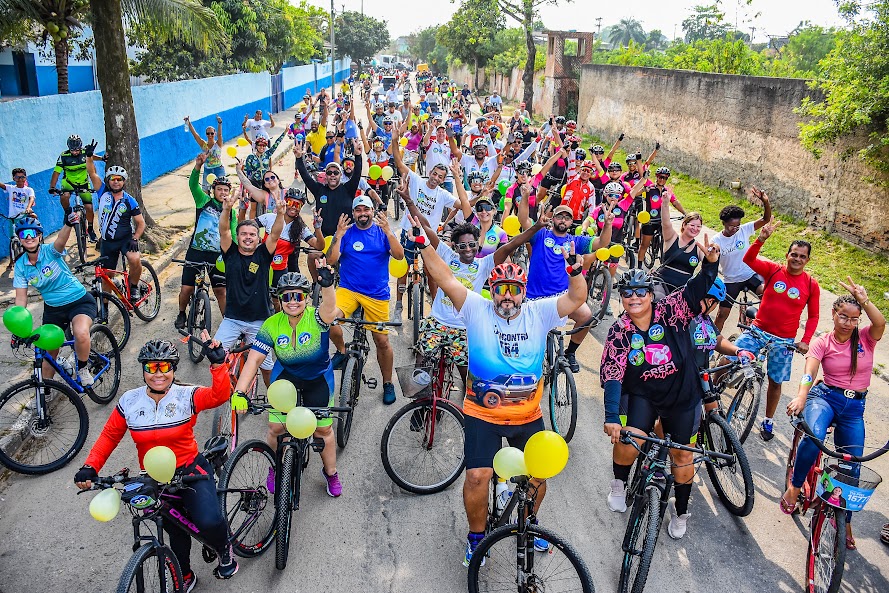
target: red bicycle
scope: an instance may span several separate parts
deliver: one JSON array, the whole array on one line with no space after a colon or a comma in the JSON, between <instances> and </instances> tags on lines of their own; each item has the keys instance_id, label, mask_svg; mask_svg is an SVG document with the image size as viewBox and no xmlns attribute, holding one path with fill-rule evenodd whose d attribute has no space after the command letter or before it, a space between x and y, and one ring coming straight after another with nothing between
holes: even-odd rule
<instances>
[{"instance_id":1,"label":"red bicycle","mask_svg":"<svg viewBox=\"0 0 889 593\"><path fill-rule=\"evenodd\" d=\"M128 311L132 311L137 317L147 322L156 318L159 313L161 304L161 293L158 277L155 271L148 261L141 259L143 272L138 285L139 295L132 295L129 274L127 270L110 269L100 266L102 262L107 261L107 256L102 256L90 262L85 262L82 266L95 266L95 278L113 293L124 305ZM123 263L126 267L126 259Z\"/></svg>"}]
</instances>

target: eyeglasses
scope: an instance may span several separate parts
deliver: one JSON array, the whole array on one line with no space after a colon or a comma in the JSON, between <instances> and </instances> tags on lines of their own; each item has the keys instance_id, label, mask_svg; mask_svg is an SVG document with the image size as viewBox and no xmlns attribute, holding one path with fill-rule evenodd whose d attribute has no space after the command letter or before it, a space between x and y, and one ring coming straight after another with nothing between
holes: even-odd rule
<instances>
[{"instance_id":1,"label":"eyeglasses","mask_svg":"<svg viewBox=\"0 0 889 593\"><path fill-rule=\"evenodd\" d=\"M109 183L110 182L123 182L126 180L121 176L113 175L108 178Z\"/></svg>"},{"instance_id":2,"label":"eyeglasses","mask_svg":"<svg viewBox=\"0 0 889 593\"><path fill-rule=\"evenodd\" d=\"M15 180L22 179L26 179L26 175L16 175L14 178Z\"/></svg>"},{"instance_id":3,"label":"eyeglasses","mask_svg":"<svg viewBox=\"0 0 889 593\"><path fill-rule=\"evenodd\" d=\"M478 212L483 212L492 211L494 210L494 206L492 204L486 203L482 203L480 204L476 204L475 209Z\"/></svg>"},{"instance_id":4,"label":"eyeglasses","mask_svg":"<svg viewBox=\"0 0 889 593\"><path fill-rule=\"evenodd\" d=\"M154 362L149 362L143 363L143 371L148 374L165 373L171 372L174 368L173 363L166 361L158 361Z\"/></svg>"},{"instance_id":5,"label":"eyeglasses","mask_svg":"<svg viewBox=\"0 0 889 593\"><path fill-rule=\"evenodd\" d=\"M573 220L573 215L566 212L562 212L558 214L553 216L553 220L554 219Z\"/></svg>"},{"instance_id":6,"label":"eyeglasses","mask_svg":"<svg viewBox=\"0 0 889 593\"><path fill-rule=\"evenodd\" d=\"M38 235L38 231L35 229L25 229L18 232L18 238L21 240L36 238Z\"/></svg>"},{"instance_id":7,"label":"eyeglasses","mask_svg":"<svg viewBox=\"0 0 889 593\"><path fill-rule=\"evenodd\" d=\"M304 292L289 292L283 294L279 296L280 300L285 303L295 302L298 303L302 302L307 299L308 293Z\"/></svg>"},{"instance_id":8,"label":"eyeglasses","mask_svg":"<svg viewBox=\"0 0 889 593\"><path fill-rule=\"evenodd\" d=\"M516 284L510 284L502 283L504 284L499 284L492 287L492 293L498 296L503 296L507 295L507 293L513 296L516 296L522 293L523 289L520 285Z\"/></svg>"},{"instance_id":9,"label":"eyeglasses","mask_svg":"<svg viewBox=\"0 0 889 593\"><path fill-rule=\"evenodd\" d=\"M856 317L852 318L838 312L836 315L839 322L843 324L850 324L854 326L859 325L860 321L860 317Z\"/></svg>"},{"instance_id":10,"label":"eyeglasses","mask_svg":"<svg viewBox=\"0 0 889 593\"><path fill-rule=\"evenodd\" d=\"M650 292L648 288L639 288L631 289L633 288L622 289L619 291L621 298L632 298L635 294L635 296L640 298L646 296Z\"/></svg>"},{"instance_id":11,"label":"eyeglasses","mask_svg":"<svg viewBox=\"0 0 889 593\"><path fill-rule=\"evenodd\" d=\"M331 176L337 176L341 174L342 173L338 170L334 169L330 170L325 170L326 175Z\"/></svg>"},{"instance_id":12,"label":"eyeglasses","mask_svg":"<svg viewBox=\"0 0 889 593\"><path fill-rule=\"evenodd\" d=\"M456 248L461 250L466 249L474 249L478 247L478 241L470 241L468 242L463 242L454 244Z\"/></svg>"}]
</instances>

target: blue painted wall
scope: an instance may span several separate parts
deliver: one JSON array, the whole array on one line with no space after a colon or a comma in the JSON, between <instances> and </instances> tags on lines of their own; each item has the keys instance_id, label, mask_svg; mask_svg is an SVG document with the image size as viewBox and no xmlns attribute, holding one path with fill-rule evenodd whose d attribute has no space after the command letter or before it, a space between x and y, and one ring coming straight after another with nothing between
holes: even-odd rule
<instances>
[{"instance_id":1,"label":"blue painted wall","mask_svg":"<svg viewBox=\"0 0 889 593\"><path fill-rule=\"evenodd\" d=\"M91 65L69 65L68 71L69 81L69 93L97 90L94 84L93 69ZM57 72L55 66L37 65L36 70L39 96L53 95L58 93L58 81Z\"/></svg>"}]
</instances>

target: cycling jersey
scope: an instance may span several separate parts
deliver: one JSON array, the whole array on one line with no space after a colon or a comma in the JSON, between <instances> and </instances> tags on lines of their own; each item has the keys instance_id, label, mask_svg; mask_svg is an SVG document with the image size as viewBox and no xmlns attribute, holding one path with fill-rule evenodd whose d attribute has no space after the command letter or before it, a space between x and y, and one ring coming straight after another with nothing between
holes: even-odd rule
<instances>
[{"instance_id":1,"label":"cycling jersey","mask_svg":"<svg viewBox=\"0 0 889 593\"><path fill-rule=\"evenodd\" d=\"M142 214L136 199L124 191L120 199L115 199L110 191L105 191L105 185L100 190L98 199L95 208L99 216L100 239L111 241L123 240L131 238L133 233L132 218Z\"/></svg>"},{"instance_id":2,"label":"cycling jersey","mask_svg":"<svg viewBox=\"0 0 889 593\"><path fill-rule=\"evenodd\" d=\"M693 318L689 326L689 334L694 352L696 365L700 369L706 369L708 366L708 361L711 353L715 350L720 332L713 322L710 316L702 313Z\"/></svg>"},{"instance_id":3,"label":"cycling jersey","mask_svg":"<svg viewBox=\"0 0 889 593\"><path fill-rule=\"evenodd\" d=\"M17 259L14 266L13 287L26 289L32 287L38 290L43 298L46 305L57 307L69 304L78 300L86 294L86 290L70 270L64 258L65 252L58 252L52 243L40 245L35 265L29 264L29 256L25 254Z\"/></svg>"},{"instance_id":4,"label":"cycling jersey","mask_svg":"<svg viewBox=\"0 0 889 593\"><path fill-rule=\"evenodd\" d=\"M272 258L271 266L273 270L284 270L288 269L288 258L293 253L295 245L289 241L290 232L293 221L286 223L276 244L276 248L275 253ZM267 213L255 218L265 230L267 236L270 232L277 215L274 213ZM314 236L314 232L307 226L303 226L300 236L300 241L306 241Z\"/></svg>"},{"instance_id":5,"label":"cycling jersey","mask_svg":"<svg viewBox=\"0 0 889 593\"><path fill-rule=\"evenodd\" d=\"M558 295L568 290L569 280L568 276L565 272L565 260L563 254L563 249L570 249L569 244L574 242L576 254L585 254L590 253L593 242L592 238L586 235L576 236L568 234L562 236L556 235L552 230L544 228L538 231L532 236L528 243L532 247L528 270L528 278L526 293L528 299L535 299Z\"/></svg>"},{"instance_id":6,"label":"cycling jersey","mask_svg":"<svg viewBox=\"0 0 889 593\"><path fill-rule=\"evenodd\" d=\"M653 224L660 225L660 216L663 205L663 199L666 197L672 205L676 200L676 196L665 188L661 189L655 185L648 182L643 192L640 196L644 201L645 210L650 214L650 222L646 224Z\"/></svg>"},{"instance_id":7,"label":"cycling jersey","mask_svg":"<svg viewBox=\"0 0 889 593\"><path fill-rule=\"evenodd\" d=\"M493 253L502 245L506 244L509 240L507 233L497 224L492 224L485 234L479 239L480 243L478 252L476 258L483 258ZM477 216L473 216L471 223L478 228L481 229L481 224Z\"/></svg>"},{"instance_id":8,"label":"cycling jersey","mask_svg":"<svg viewBox=\"0 0 889 593\"><path fill-rule=\"evenodd\" d=\"M251 348L267 356L274 351L276 360L271 377L273 381L283 372L300 379L311 380L331 371L329 352L329 325L322 320L317 309L307 305L295 328L291 325L289 316L282 311L268 318L263 324L253 341Z\"/></svg>"},{"instance_id":9,"label":"cycling jersey","mask_svg":"<svg viewBox=\"0 0 889 593\"><path fill-rule=\"evenodd\" d=\"M220 253L219 219L222 212L222 204L202 190L199 180L200 174L198 170L193 169L189 178L189 188L196 205L195 216L195 223L189 247L198 251ZM237 219L235 210L232 209L230 219L230 225L232 237L236 237L236 231Z\"/></svg>"},{"instance_id":10,"label":"cycling jersey","mask_svg":"<svg viewBox=\"0 0 889 593\"><path fill-rule=\"evenodd\" d=\"M54 172L64 174L64 179L72 186L76 188L88 187L88 177L85 152L82 149L79 155L74 155L69 151L62 152L58 157Z\"/></svg>"},{"instance_id":11,"label":"cycling jersey","mask_svg":"<svg viewBox=\"0 0 889 593\"><path fill-rule=\"evenodd\" d=\"M573 220L582 220L584 214L590 206L594 205L595 197L595 188L590 181L584 181L578 176L569 181L566 187L561 205L566 205L572 209Z\"/></svg>"},{"instance_id":12,"label":"cycling jersey","mask_svg":"<svg viewBox=\"0 0 889 593\"><path fill-rule=\"evenodd\" d=\"M612 243L620 242L623 236L624 217L632 205L632 199L627 194L626 196L613 207L612 212L615 217L612 223ZM604 227L606 202L604 202L591 211L589 216L594 219L600 232Z\"/></svg>"}]
</instances>

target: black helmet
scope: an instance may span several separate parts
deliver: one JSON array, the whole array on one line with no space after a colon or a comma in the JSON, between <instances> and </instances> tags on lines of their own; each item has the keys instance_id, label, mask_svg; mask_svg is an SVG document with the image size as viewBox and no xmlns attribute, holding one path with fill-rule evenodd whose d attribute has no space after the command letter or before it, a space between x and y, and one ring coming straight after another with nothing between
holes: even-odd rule
<instances>
[{"instance_id":1,"label":"black helmet","mask_svg":"<svg viewBox=\"0 0 889 593\"><path fill-rule=\"evenodd\" d=\"M305 276L297 272L288 272L282 275L277 284L276 293L279 296L289 290L301 290L307 292L311 291L311 284Z\"/></svg>"},{"instance_id":2,"label":"black helmet","mask_svg":"<svg viewBox=\"0 0 889 593\"><path fill-rule=\"evenodd\" d=\"M289 187L286 192L285 196L285 200L297 200L305 202L305 195L299 188L295 187Z\"/></svg>"},{"instance_id":3,"label":"black helmet","mask_svg":"<svg viewBox=\"0 0 889 593\"><path fill-rule=\"evenodd\" d=\"M659 167L656 171L656 175L665 175L668 177L670 176L671 172L669 168L665 166L661 167Z\"/></svg>"},{"instance_id":4,"label":"black helmet","mask_svg":"<svg viewBox=\"0 0 889 593\"><path fill-rule=\"evenodd\" d=\"M575 159L578 161L584 161L586 160L587 152L583 149L578 147L575 151Z\"/></svg>"},{"instance_id":5,"label":"black helmet","mask_svg":"<svg viewBox=\"0 0 889 593\"><path fill-rule=\"evenodd\" d=\"M82 149L83 145L82 138L78 135L72 133L67 140L67 146L69 150L78 150Z\"/></svg>"},{"instance_id":6,"label":"black helmet","mask_svg":"<svg viewBox=\"0 0 889 593\"><path fill-rule=\"evenodd\" d=\"M594 145L589 149L595 154L604 154L605 151L603 146L599 145Z\"/></svg>"},{"instance_id":7,"label":"black helmet","mask_svg":"<svg viewBox=\"0 0 889 593\"><path fill-rule=\"evenodd\" d=\"M651 290L652 286L652 282L648 273L642 269L638 268L633 268L625 272L619 277L617 286L620 291L620 289L637 288L646 288Z\"/></svg>"},{"instance_id":8,"label":"black helmet","mask_svg":"<svg viewBox=\"0 0 889 593\"><path fill-rule=\"evenodd\" d=\"M144 344L137 357L138 363L155 362L171 362L175 367L179 361L179 354L177 349L173 343L168 340L160 339L152 339Z\"/></svg>"},{"instance_id":9,"label":"black helmet","mask_svg":"<svg viewBox=\"0 0 889 593\"><path fill-rule=\"evenodd\" d=\"M219 176L211 183L211 188L215 189L215 187L220 186L225 186L231 189L232 185L231 181L230 181L224 176Z\"/></svg>"},{"instance_id":10,"label":"black helmet","mask_svg":"<svg viewBox=\"0 0 889 593\"><path fill-rule=\"evenodd\" d=\"M561 125L566 123L566 118L563 116L557 116L555 119L555 123Z\"/></svg>"},{"instance_id":11,"label":"black helmet","mask_svg":"<svg viewBox=\"0 0 889 593\"><path fill-rule=\"evenodd\" d=\"M529 174L533 168L531 163L527 160L519 163L515 165L515 169L516 173Z\"/></svg>"}]
</instances>

